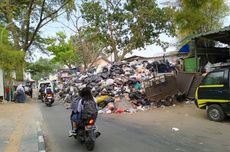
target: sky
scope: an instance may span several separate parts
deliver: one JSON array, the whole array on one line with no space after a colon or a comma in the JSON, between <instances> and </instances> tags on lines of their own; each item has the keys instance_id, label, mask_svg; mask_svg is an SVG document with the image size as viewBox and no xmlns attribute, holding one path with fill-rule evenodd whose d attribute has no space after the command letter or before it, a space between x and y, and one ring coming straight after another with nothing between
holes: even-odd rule
<instances>
[{"instance_id":1,"label":"sky","mask_svg":"<svg viewBox=\"0 0 230 152\"><path fill-rule=\"evenodd\" d=\"M69 36L75 34L71 30L62 24L58 22L52 22L48 24L41 30L43 36L48 37L55 37L56 33L61 31L66 33ZM131 55L136 55L140 56L149 57L156 56L164 54L164 53L163 49L159 46L154 45L150 45L145 48L146 49L141 49L141 51L137 50L134 50L132 54L129 54L125 57L133 56ZM160 37L161 40L168 42L171 44L173 44L177 42L176 38L168 37L167 35L163 34ZM230 16L227 16L224 20L224 26L226 26L230 25ZM44 57L51 58L41 53L36 53L35 58L34 60L38 60L41 56ZM176 48L172 46L167 49L166 48L166 53L172 51L176 51ZM60 17L59 16L58 21L64 22L62 21L65 20L65 17L64 15ZM167 1L169 0L157 0L157 3L160 4L163 2ZM66 25L70 27L72 27L72 24L66 21L65 24ZM229 5L230 5L230 0L226 0ZM170 0L172 1L174 0Z\"/></svg>"}]
</instances>

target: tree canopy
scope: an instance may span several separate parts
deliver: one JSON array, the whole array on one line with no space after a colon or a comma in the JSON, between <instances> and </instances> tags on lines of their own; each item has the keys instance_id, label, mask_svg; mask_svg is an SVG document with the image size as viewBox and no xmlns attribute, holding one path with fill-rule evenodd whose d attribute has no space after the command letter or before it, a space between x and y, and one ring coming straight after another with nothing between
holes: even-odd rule
<instances>
[{"instance_id":1,"label":"tree canopy","mask_svg":"<svg viewBox=\"0 0 230 152\"><path fill-rule=\"evenodd\" d=\"M10 45L9 38L8 40L9 35L7 30L2 31L2 27L0 26L1 33L0 48L0 68L2 68L6 74L5 77L7 80L11 80L12 78L12 73L15 69L16 70L16 76L17 80L23 80L23 75L22 71L18 71L17 69L21 69L23 67L24 63L24 52L16 50Z\"/></svg>"},{"instance_id":2,"label":"tree canopy","mask_svg":"<svg viewBox=\"0 0 230 152\"><path fill-rule=\"evenodd\" d=\"M41 80L39 79L43 78L50 76L48 75L54 72L58 67L58 66L54 64L48 59L40 58L39 60L34 63L27 63L26 66L26 70L30 72L32 76L32 79L37 80Z\"/></svg>"},{"instance_id":3,"label":"tree canopy","mask_svg":"<svg viewBox=\"0 0 230 152\"><path fill-rule=\"evenodd\" d=\"M86 69L92 66L99 56L102 55L105 48L105 46L101 39L97 33L97 32L90 30L92 29L86 28L80 28L76 33L76 34L71 37L72 44L78 57L79 57L79 63L81 63L84 67L84 69Z\"/></svg>"},{"instance_id":4,"label":"tree canopy","mask_svg":"<svg viewBox=\"0 0 230 152\"><path fill-rule=\"evenodd\" d=\"M167 9L161 8L156 4L155 0L128 0L124 1L116 0L111 1L111 0L90 0L84 1L81 5L81 9L82 17L87 24L87 29L95 32L104 44L107 51L107 53L113 53L116 62L124 58L126 54L130 53L135 49L143 48L147 45L153 44L157 44L166 47L165 43L160 40L160 34L165 33L169 35L173 35L174 33L172 19L168 13Z\"/></svg>"},{"instance_id":5,"label":"tree canopy","mask_svg":"<svg viewBox=\"0 0 230 152\"><path fill-rule=\"evenodd\" d=\"M209 31L221 28L223 24L223 20L226 15L228 15L229 9L225 1L226 0L201 0L197 1L193 0L178 0L180 6L175 12L175 22L177 26L177 30L180 38L182 38L191 35Z\"/></svg>"},{"instance_id":6,"label":"tree canopy","mask_svg":"<svg viewBox=\"0 0 230 152\"><path fill-rule=\"evenodd\" d=\"M38 48L43 49L43 45L45 42L41 35L40 30L48 23L53 20L58 16L64 13L67 13L67 16L75 7L74 0L18 0L2 0L0 3L0 23L3 24L8 31L12 39L11 38L12 47L18 50L23 50L26 52L32 52L31 46L34 46Z\"/></svg>"},{"instance_id":7,"label":"tree canopy","mask_svg":"<svg viewBox=\"0 0 230 152\"><path fill-rule=\"evenodd\" d=\"M58 32L55 38L52 38L51 37L49 47L48 45L47 50L51 52L54 57L52 60L54 63L59 63L68 66L70 68L74 65L79 62L79 57L70 40L67 40L66 34L62 32Z\"/></svg>"}]
</instances>

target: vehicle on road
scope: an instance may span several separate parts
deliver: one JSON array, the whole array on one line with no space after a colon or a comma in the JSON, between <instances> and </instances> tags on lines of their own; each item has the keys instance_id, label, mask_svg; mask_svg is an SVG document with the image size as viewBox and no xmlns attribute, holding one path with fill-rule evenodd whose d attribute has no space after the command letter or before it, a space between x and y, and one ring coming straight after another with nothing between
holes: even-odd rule
<instances>
[{"instance_id":1,"label":"vehicle on road","mask_svg":"<svg viewBox=\"0 0 230 152\"><path fill-rule=\"evenodd\" d=\"M226 115L230 115L230 70L229 66L228 68L224 67L226 68L220 68L208 73L204 78L200 85L198 87L196 91L196 100L195 102L198 108L207 110L207 115L210 120L215 121L222 121L224 120Z\"/></svg>"},{"instance_id":2,"label":"vehicle on road","mask_svg":"<svg viewBox=\"0 0 230 152\"><path fill-rule=\"evenodd\" d=\"M32 82L28 81L26 81L23 87L24 87L25 91L25 94L31 97L32 98L33 91Z\"/></svg>"},{"instance_id":3,"label":"vehicle on road","mask_svg":"<svg viewBox=\"0 0 230 152\"><path fill-rule=\"evenodd\" d=\"M73 136L76 139L82 144L85 144L87 150L92 151L94 149L96 138L100 136L100 133L98 132L96 132L96 127L94 118L90 117L88 118L83 120L79 125L77 130L77 134Z\"/></svg>"},{"instance_id":4,"label":"vehicle on road","mask_svg":"<svg viewBox=\"0 0 230 152\"><path fill-rule=\"evenodd\" d=\"M46 95L44 98L44 103L49 107L51 107L54 102L54 95L51 93L47 94Z\"/></svg>"},{"instance_id":5,"label":"vehicle on road","mask_svg":"<svg viewBox=\"0 0 230 152\"><path fill-rule=\"evenodd\" d=\"M43 99L44 93L46 86L50 86L52 91L53 92L54 92L53 89L53 85L51 81L40 81L38 85L39 95L38 94L38 99L44 100Z\"/></svg>"}]
</instances>

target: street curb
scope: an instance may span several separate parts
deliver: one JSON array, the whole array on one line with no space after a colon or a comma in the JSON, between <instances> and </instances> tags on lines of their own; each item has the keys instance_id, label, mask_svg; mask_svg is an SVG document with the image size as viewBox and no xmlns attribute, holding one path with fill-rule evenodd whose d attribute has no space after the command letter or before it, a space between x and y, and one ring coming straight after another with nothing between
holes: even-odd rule
<instances>
[{"instance_id":1,"label":"street curb","mask_svg":"<svg viewBox=\"0 0 230 152\"><path fill-rule=\"evenodd\" d=\"M41 128L40 122L38 120L37 122L37 132L38 146L38 152L46 152L45 142L43 132Z\"/></svg>"}]
</instances>

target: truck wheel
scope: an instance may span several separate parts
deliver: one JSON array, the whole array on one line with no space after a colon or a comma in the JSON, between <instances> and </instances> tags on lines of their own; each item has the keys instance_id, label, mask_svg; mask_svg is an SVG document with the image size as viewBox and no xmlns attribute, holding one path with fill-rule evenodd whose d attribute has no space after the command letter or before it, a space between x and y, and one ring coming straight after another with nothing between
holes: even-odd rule
<instances>
[{"instance_id":1,"label":"truck wheel","mask_svg":"<svg viewBox=\"0 0 230 152\"><path fill-rule=\"evenodd\" d=\"M218 104L214 104L209 106L208 107L207 112L208 118L212 121L217 121L219 122L224 120L225 116L225 115L221 106L217 105Z\"/></svg>"}]
</instances>

